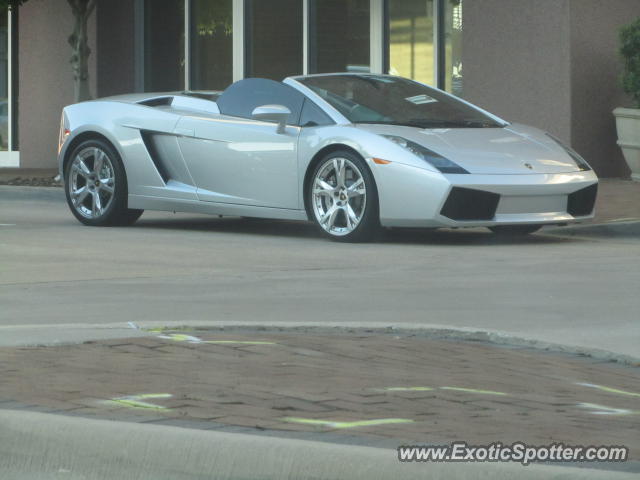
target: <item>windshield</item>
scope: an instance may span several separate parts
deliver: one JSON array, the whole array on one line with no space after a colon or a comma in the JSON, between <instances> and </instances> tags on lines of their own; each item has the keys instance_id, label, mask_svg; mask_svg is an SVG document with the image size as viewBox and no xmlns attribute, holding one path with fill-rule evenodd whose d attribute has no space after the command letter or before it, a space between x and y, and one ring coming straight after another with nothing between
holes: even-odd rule
<instances>
[{"instance_id":1,"label":"windshield","mask_svg":"<svg viewBox=\"0 0 640 480\"><path fill-rule=\"evenodd\" d=\"M407 79L389 76L367 75L330 75L304 78L299 81L319 95L353 123L364 123L402 125L424 128L495 128L503 126L491 118L464 103L437 90Z\"/></svg>"}]
</instances>

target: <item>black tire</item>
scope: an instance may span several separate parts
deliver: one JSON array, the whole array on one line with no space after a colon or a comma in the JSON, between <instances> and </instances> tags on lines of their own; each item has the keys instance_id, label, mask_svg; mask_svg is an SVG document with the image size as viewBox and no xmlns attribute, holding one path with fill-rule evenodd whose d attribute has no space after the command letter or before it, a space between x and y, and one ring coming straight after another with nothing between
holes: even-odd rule
<instances>
[{"instance_id":1,"label":"black tire","mask_svg":"<svg viewBox=\"0 0 640 480\"><path fill-rule=\"evenodd\" d=\"M126 174L120 157L112 145L102 139L89 139L78 144L71 153L65 165L64 180L65 193L68 205L74 216L82 223L89 226L123 226L133 224L142 214L144 210L128 209L128 188ZM78 201L81 195L73 195L77 200L72 200L72 188L76 193L84 188L92 190L85 194L82 201ZM102 209L95 210L95 195L100 196L100 203L105 202L106 206ZM99 157L106 170L95 173L97 157ZM91 166L91 170L78 168L76 159L80 159L86 167ZM103 178L101 172L108 172L109 178ZM112 193L107 192L105 188L112 188Z\"/></svg>"},{"instance_id":2,"label":"black tire","mask_svg":"<svg viewBox=\"0 0 640 480\"><path fill-rule=\"evenodd\" d=\"M307 203L309 216L322 235L335 241L350 242L365 242L373 240L376 236L380 229L378 196L375 181L371 172L365 161L358 155L347 150L340 150L329 153L317 162L308 181L307 188ZM345 175L351 174L354 178L358 173L364 182L365 193L359 201L356 197L351 198L347 195L345 204L352 208L356 206L359 213L359 221L355 227L346 233L332 233L322 226L315 207L316 197L314 193L314 185L318 174L335 160L345 159L348 170ZM346 224L350 222L346 217L346 205L342 210L342 217L345 224L345 231L349 228ZM332 203L342 199L340 193L335 193L336 197L331 199ZM357 206L350 202L358 202ZM345 178L344 182L350 181ZM351 185L357 182L353 181Z\"/></svg>"},{"instance_id":3,"label":"black tire","mask_svg":"<svg viewBox=\"0 0 640 480\"><path fill-rule=\"evenodd\" d=\"M542 228L542 225L503 225L501 226L488 227L492 232L499 235L508 236L522 236L534 233Z\"/></svg>"}]
</instances>

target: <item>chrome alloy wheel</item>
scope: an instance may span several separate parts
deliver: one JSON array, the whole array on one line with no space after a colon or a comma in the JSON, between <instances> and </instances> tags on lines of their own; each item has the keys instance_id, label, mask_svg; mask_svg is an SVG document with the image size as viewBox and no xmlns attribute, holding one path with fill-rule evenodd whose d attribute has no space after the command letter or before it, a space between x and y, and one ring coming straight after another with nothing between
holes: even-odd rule
<instances>
[{"instance_id":1,"label":"chrome alloy wheel","mask_svg":"<svg viewBox=\"0 0 640 480\"><path fill-rule=\"evenodd\" d=\"M89 219L95 219L101 217L114 200L115 174L112 162L107 153L97 147L92 146L79 151L73 160L70 168L69 195L74 208L82 216Z\"/></svg>"},{"instance_id":2,"label":"chrome alloy wheel","mask_svg":"<svg viewBox=\"0 0 640 480\"><path fill-rule=\"evenodd\" d=\"M337 157L329 159L318 169L312 184L312 205L315 216L320 226L328 233L335 236L345 236L355 230L363 218L365 211L367 196L365 181L359 168L352 162L345 158Z\"/></svg>"}]
</instances>

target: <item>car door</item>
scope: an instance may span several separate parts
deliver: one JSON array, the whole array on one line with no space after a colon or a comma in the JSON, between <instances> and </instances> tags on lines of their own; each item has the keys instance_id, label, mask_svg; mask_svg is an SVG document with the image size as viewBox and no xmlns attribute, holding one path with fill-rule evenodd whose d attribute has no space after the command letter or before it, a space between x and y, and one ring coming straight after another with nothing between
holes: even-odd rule
<instances>
[{"instance_id":1,"label":"car door","mask_svg":"<svg viewBox=\"0 0 640 480\"><path fill-rule=\"evenodd\" d=\"M181 118L176 128L182 153L197 187L198 198L203 201L292 209L298 208L298 194L299 184L297 162L299 128L297 124L304 97L293 88L275 81L260 79L245 79L229 87L217 101L222 115L205 116L191 115ZM251 114L254 108L266 104L279 104L287 106L292 112L284 132L278 133L276 124L252 119Z\"/></svg>"}]
</instances>

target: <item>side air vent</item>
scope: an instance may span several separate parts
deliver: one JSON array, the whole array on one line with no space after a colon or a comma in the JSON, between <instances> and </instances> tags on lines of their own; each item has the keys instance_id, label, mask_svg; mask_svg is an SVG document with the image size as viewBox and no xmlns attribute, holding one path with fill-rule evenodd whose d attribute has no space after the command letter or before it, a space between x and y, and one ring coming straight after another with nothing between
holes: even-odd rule
<instances>
[{"instance_id":1,"label":"side air vent","mask_svg":"<svg viewBox=\"0 0 640 480\"><path fill-rule=\"evenodd\" d=\"M453 187L441 211L442 215L455 220L492 220L495 214L498 204L500 198L499 194L477 190L458 187Z\"/></svg>"},{"instance_id":2,"label":"side air vent","mask_svg":"<svg viewBox=\"0 0 640 480\"><path fill-rule=\"evenodd\" d=\"M195 187L193 180L184 161L178 141L177 136L172 134L145 130L141 130L140 134L147 151L152 162L166 186L174 181L184 185Z\"/></svg>"},{"instance_id":3,"label":"side air vent","mask_svg":"<svg viewBox=\"0 0 640 480\"><path fill-rule=\"evenodd\" d=\"M138 102L138 104L152 107L165 106L170 106L173 100L173 96L163 96L159 97L156 97L145 100Z\"/></svg>"},{"instance_id":4,"label":"side air vent","mask_svg":"<svg viewBox=\"0 0 640 480\"><path fill-rule=\"evenodd\" d=\"M170 177L169 173L165 167L164 163L161 161L161 157L156 144L154 140L154 134L148 131L141 130L140 132L142 139L149 154L157 170L165 184L169 181Z\"/></svg>"},{"instance_id":5,"label":"side air vent","mask_svg":"<svg viewBox=\"0 0 640 480\"><path fill-rule=\"evenodd\" d=\"M597 195L598 184L594 184L590 186L577 191L569 195L568 196L567 209L568 213L575 217L590 215L593 211Z\"/></svg>"}]
</instances>

